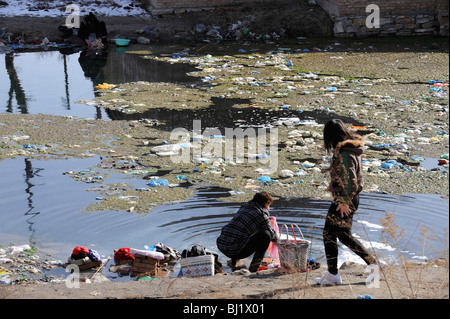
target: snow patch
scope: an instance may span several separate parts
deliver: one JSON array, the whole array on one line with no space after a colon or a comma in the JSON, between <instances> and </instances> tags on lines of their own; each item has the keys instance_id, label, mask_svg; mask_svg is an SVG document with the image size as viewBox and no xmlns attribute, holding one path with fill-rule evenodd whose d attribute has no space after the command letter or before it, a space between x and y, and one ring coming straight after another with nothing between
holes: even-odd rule
<instances>
[{"instance_id":1,"label":"snow patch","mask_svg":"<svg viewBox=\"0 0 450 319\"><path fill-rule=\"evenodd\" d=\"M71 13L66 13L67 6L73 4L78 6L80 10L80 15L83 16L91 12L92 12L99 16L109 16L148 15L150 14L140 7L138 1L124 0L112 0L102 1L84 0L65 1L59 0L50 1L28 0L1 0L8 4L0 7L0 16L20 16L51 17L67 16Z\"/></svg>"}]
</instances>

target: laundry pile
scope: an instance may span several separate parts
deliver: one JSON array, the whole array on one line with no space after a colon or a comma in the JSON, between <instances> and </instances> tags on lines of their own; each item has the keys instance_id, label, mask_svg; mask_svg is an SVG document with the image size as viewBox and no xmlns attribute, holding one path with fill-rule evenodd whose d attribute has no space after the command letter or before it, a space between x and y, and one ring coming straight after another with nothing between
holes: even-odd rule
<instances>
[{"instance_id":1,"label":"laundry pile","mask_svg":"<svg viewBox=\"0 0 450 319\"><path fill-rule=\"evenodd\" d=\"M218 255L210 252L204 247L200 245L195 245L185 250L180 254L176 249L169 247L162 243L158 243L153 246L145 249L138 249L127 247L120 248L114 251L114 257L115 265L110 266L109 270L123 276L140 277L147 277L158 278L170 276L170 277L191 276L209 276L222 271L222 266L218 259Z\"/></svg>"},{"instance_id":2,"label":"laundry pile","mask_svg":"<svg viewBox=\"0 0 450 319\"><path fill-rule=\"evenodd\" d=\"M76 246L73 250L71 255L68 259L68 264L73 264L79 266L80 270L89 269L93 268L102 264L100 256L97 251L87 248L83 246Z\"/></svg>"},{"instance_id":3,"label":"laundry pile","mask_svg":"<svg viewBox=\"0 0 450 319\"><path fill-rule=\"evenodd\" d=\"M157 252L154 247L144 250L140 250L128 247L124 247L114 251L114 257L115 265L109 268L111 272L115 272L121 275L130 275L133 277L140 276L161 277L163 273L167 273L166 269L162 267L167 265L164 261L165 257L161 252Z\"/></svg>"}]
</instances>

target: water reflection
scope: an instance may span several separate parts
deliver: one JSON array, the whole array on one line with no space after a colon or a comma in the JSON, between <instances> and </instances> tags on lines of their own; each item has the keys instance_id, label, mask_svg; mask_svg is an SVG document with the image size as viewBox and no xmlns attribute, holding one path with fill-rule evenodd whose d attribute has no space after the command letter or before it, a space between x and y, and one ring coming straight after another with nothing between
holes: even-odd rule
<instances>
[{"instance_id":1,"label":"water reflection","mask_svg":"<svg viewBox=\"0 0 450 319\"><path fill-rule=\"evenodd\" d=\"M107 64L108 56L108 52L103 50L86 49L82 51L79 55L78 61L83 71L85 77L91 79L93 86L95 86L101 83L105 82L105 74L104 69Z\"/></svg>"},{"instance_id":2,"label":"water reflection","mask_svg":"<svg viewBox=\"0 0 450 319\"><path fill-rule=\"evenodd\" d=\"M14 63L14 53L5 54L5 65L6 71L9 77L10 87L8 93L8 97L6 109L6 112L11 113L13 112L13 98L15 97L17 104L21 114L28 114L27 100L18 75Z\"/></svg>"},{"instance_id":3,"label":"water reflection","mask_svg":"<svg viewBox=\"0 0 450 319\"><path fill-rule=\"evenodd\" d=\"M196 109L181 109L153 108L141 113L126 113L115 110L106 109L109 118L113 120L131 120L150 119L158 121L158 129L170 131L180 127L191 130L193 125L193 120L201 120L202 127L217 128L223 132L225 128L248 127L270 127L281 118L298 118L299 121L315 121L321 125L332 119L337 117L337 114L319 111L305 111L301 113L294 110L268 110L256 108L237 108L233 105L242 104L250 104L252 100L233 98L235 99L211 97L212 104L208 108ZM363 125L363 123L345 116L340 116L342 120L357 124L354 125Z\"/></svg>"},{"instance_id":4,"label":"water reflection","mask_svg":"<svg viewBox=\"0 0 450 319\"><path fill-rule=\"evenodd\" d=\"M212 103L208 108L197 110L187 110L156 108L137 114L128 114L113 110L105 110L101 108L75 103L76 101L93 99L97 95L95 87L104 82L116 84L141 81L154 82L167 82L194 87L203 83L197 78L186 75L195 70L195 66L188 64L173 64L144 58L139 55L118 50L111 49L107 51L99 50L74 51L68 50L44 52L12 53L5 55L7 77L2 77L2 69L0 69L0 88L11 87L6 97L0 89L0 100L7 100L6 112L14 113L13 97L21 114L45 114L119 120L155 119L164 124L158 128L171 131L175 128L191 126L194 120L201 119L204 127L228 128L251 126L266 126L281 117L297 117L302 120L314 119L319 123L324 123L332 117L328 112L306 112L300 113L290 110L264 110L256 108L235 108L235 104L250 105L252 100L246 99L211 98ZM357 125L364 125L350 118L342 118Z\"/></svg>"},{"instance_id":5,"label":"water reflection","mask_svg":"<svg viewBox=\"0 0 450 319\"><path fill-rule=\"evenodd\" d=\"M64 78L65 88L66 98L64 102L65 106L67 110L70 110L70 97L69 82L69 78L67 64L67 57L65 56L63 56L64 66Z\"/></svg>"},{"instance_id":6,"label":"water reflection","mask_svg":"<svg viewBox=\"0 0 450 319\"><path fill-rule=\"evenodd\" d=\"M165 62L152 59L144 59L140 54L127 53L125 48L109 50L108 62L104 69L105 77L106 82L114 84L143 81L152 82L165 82L176 83L182 85L192 85L201 83L200 79L195 77L189 76L186 74L197 70L194 65L186 64L172 64Z\"/></svg>"},{"instance_id":7,"label":"water reflection","mask_svg":"<svg viewBox=\"0 0 450 319\"><path fill-rule=\"evenodd\" d=\"M35 185L31 181L36 177L40 177L39 173L44 169L40 168L33 168L31 160L25 157L25 181L26 185L25 192L27 195L27 203L28 209L24 215L31 216L25 220L28 224L28 229L30 233L30 243L35 244L34 236L36 231L34 227L33 227L35 222L34 218L40 214L40 212L34 212L35 206L34 208L33 197L34 195L32 190Z\"/></svg>"},{"instance_id":8,"label":"water reflection","mask_svg":"<svg viewBox=\"0 0 450 319\"><path fill-rule=\"evenodd\" d=\"M216 239L222 227L231 219L241 204L217 200L217 198L231 196L228 189L216 187L196 187L194 196L187 201L155 207L149 214L133 214L125 212L107 211L92 213L81 213L87 206L96 202L97 193L93 191L87 192L93 185L76 181L61 173L69 170L78 171L84 170L88 167L97 167L99 158L85 159L51 160L16 159L0 161L0 171L7 172L0 180L0 203L2 219L0 226L0 244L5 244L5 240L12 237L29 238L30 242L39 247L56 244L67 247L82 245L96 247L101 254L108 255L115 249L122 247L134 247L139 248L161 242L181 250L194 243L199 243L216 252ZM437 195L412 195L398 196L362 193L358 217L354 220L353 232L359 236L369 244L373 244L381 254L391 253L382 242L380 218L384 218L386 211L394 214L399 228L405 230L405 242L401 242L401 248L408 257L414 258L422 254L423 243L420 231L422 226L429 229L438 241L430 241L431 249L428 246L424 254L428 257L446 248L448 244L448 201ZM305 238L312 241L312 255L317 258L323 257L323 247L322 232L324 221L330 201L307 198L289 198L275 201L271 209L271 215L276 216L279 224L299 224ZM122 174L111 174L106 183L115 183L126 182L138 187L145 185L146 181L138 179L131 181ZM61 258L66 257L67 251L61 251Z\"/></svg>"},{"instance_id":9,"label":"water reflection","mask_svg":"<svg viewBox=\"0 0 450 319\"><path fill-rule=\"evenodd\" d=\"M38 52L17 52L4 54L5 62L0 68L0 100L7 105L0 112L27 114L44 114L102 119L109 119L104 110L98 108L93 111L91 106L74 103L80 100L87 100L95 98L95 86L104 82L116 84L141 81L156 82L169 82L190 85L201 82L197 78L188 76L187 73L196 70L194 66L186 64L174 65L160 61L147 60L136 54L130 54L125 51L111 49L104 52L95 52L66 50Z\"/></svg>"}]
</instances>

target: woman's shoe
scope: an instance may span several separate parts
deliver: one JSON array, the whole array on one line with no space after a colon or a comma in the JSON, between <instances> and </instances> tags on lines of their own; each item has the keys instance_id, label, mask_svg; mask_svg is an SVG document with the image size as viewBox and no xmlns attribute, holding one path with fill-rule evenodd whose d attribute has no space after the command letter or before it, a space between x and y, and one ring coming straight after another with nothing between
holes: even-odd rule
<instances>
[{"instance_id":1,"label":"woman's shoe","mask_svg":"<svg viewBox=\"0 0 450 319\"><path fill-rule=\"evenodd\" d=\"M322 285L337 285L342 284L342 280L340 275L339 273L335 275L334 275L329 272L326 272L322 277L318 278L315 279L316 283Z\"/></svg>"},{"instance_id":2,"label":"woman's shoe","mask_svg":"<svg viewBox=\"0 0 450 319\"><path fill-rule=\"evenodd\" d=\"M242 269L246 269L246 267L240 260L234 261L233 259L229 259L228 261L227 259L227 265L234 271Z\"/></svg>"}]
</instances>

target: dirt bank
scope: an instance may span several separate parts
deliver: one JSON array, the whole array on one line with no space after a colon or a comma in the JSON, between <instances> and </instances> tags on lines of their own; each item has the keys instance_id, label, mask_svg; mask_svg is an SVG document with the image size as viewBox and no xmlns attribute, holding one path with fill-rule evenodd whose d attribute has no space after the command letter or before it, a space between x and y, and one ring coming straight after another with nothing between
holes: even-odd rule
<instances>
[{"instance_id":1,"label":"dirt bank","mask_svg":"<svg viewBox=\"0 0 450 319\"><path fill-rule=\"evenodd\" d=\"M408 263L402 266L386 266L380 273L379 287L374 286L371 288L366 285L366 280L369 274L365 272L365 266L352 263L344 264L340 271L343 279L343 284L338 286L320 286L315 283L315 278L322 276L323 268L304 273L284 274L277 271L263 271L253 275L237 272L230 275L216 275L211 277L193 278L162 278L149 281L87 283L81 283L79 288L67 288L65 283L53 284L27 284L18 286L2 287L0 291L0 298L10 299L31 299L35 298L44 299L356 299L360 296L368 295L376 299L448 299L448 262L437 261L426 263Z\"/></svg>"},{"instance_id":2,"label":"dirt bank","mask_svg":"<svg viewBox=\"0 0 450 319\"><path fill-rule=\"evenodd\" d=\"M119 37L130 38L133 42L140 36L149 36L144 31L149 27L152 35L151 40L161 42L202 41L207 38L206 34L213 26L224 37L236 38L235 32L229 32L232 25L238 23L241 30L246 29L245 34L237 36L245 39L263 41L282 37L317 36L331 36L332 22L326 13L318 6L311 6L306 3L300 3L294 6L280 6L274 3L264 4L246 4L234 7L219 8L211 10L204 10L179 14L126 16L99 16L106 24L110 38ZM63 42L58 26L65 24L66 16L57 17L33 17L27 16L1 17L0 28L4 27L6 32L12 33L12 39L18 38L24 33L26 42L47 37L50 41L59 43ZM197 25L204 25L198 29L193 29Z\"/></svg>"}]
</instances>

